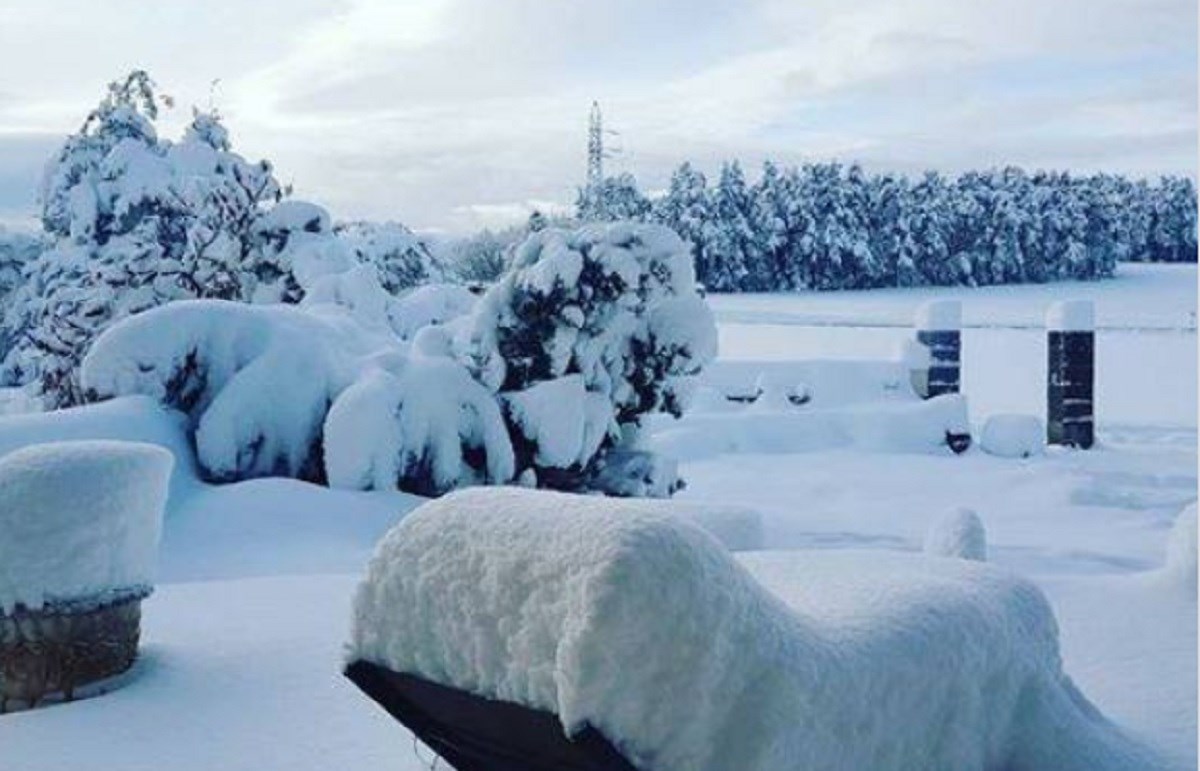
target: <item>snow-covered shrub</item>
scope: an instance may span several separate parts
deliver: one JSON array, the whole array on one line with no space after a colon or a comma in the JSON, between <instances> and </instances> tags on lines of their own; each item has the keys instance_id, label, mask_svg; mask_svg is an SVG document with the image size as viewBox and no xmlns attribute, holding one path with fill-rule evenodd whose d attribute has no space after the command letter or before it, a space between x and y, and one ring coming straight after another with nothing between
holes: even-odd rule
<instances>
[{"instance_id":1,"label":"snow-covered shrub","mask_svg":"<svg viewBox=\"0 0 1200 771\"><path fill-rule=\"evenodd\" d=\"M357 591L348 656L493 699L553 712L569 737L590 726L606 737L635 767L676 771L780 771L786 769L1121 771L1161 767L1155 758L1101 716L1063 672L1054 614L1038 587L986 564L885 552L748 553L736 562L708 533L650 503L502 488L458 491L413 511L382 540Z\"/></svg>"},{"instance_id":2,"label":"snow-covered shrub","mask_svg":"<svg viewBox=\"0 0 1200 771\"><path fill-rule=\"evenodd\" d=\"M946 514L928 530L924 543L924 552L935 556L950 557L986 562L987 556L986 532L982 521L973 509L959 508Z\"/></svg>"},{"instance_id":3,"label":"snow-covered shrub","mask_svg":"<svg viewBox=\"0 0 1200 771\"><path fill-rule=\"evenodd\" d=\"M393 330L404 340L412 339L422 328L432 325L441 325L469 315L476 305L478 297L462 285L437 283L418 287L403 294L391 304L389 313Z\"/></svg>"},{"instance_id":4,"label":"snow-covered shrub","mask_svg":"<svg viewBox=\"0 0 1200 771\"><path fill-rule=\"evenodd\" d=\"M247 233L264 206L282 195L268 162L251 163L231 151L227 134L215 114L196 112L181 141L160 140L154 126L160 102L150 78L139 70L110 86L109 94L47 165L41 196L43 227L57 241L33 266L32 286L19 319L18 357L37 364L37 370L23 375L39 378L49 406L69 405L81 401L77 367L91 340L112 321L173 300L200 297L241 299L253 270Z\"/></svg>"},{"instance_id":5,"label":"snow-covered shrub","mask_svg":"<svg viewBox=\"0 0 1200 771\"><path fill-rule=\"evenodd\" d=\"M222 482L276 474L355 488L399 488L425 494L440 493L458 485L507 482L512 476L512 452L496 398L451 357L449 340L441 329L429 326L410 346L399 341L389 328L361 323L354 310L332 304L306 304L260 306L217 301L179 302L126 319L103 333L84 360L81 377L91 399L143 393L187 415L199 465L208 477Z\"/></svg>"},{"instance_id":6,"label":"snow-covered shrub","mask_svg":"<svg viewBox=\"0 0 1200 771\"><path fill-rule=\"evenodd\" d=\"M1045 429L1040 419L1033 415L1013 414L1000 414L991 416L986 420L981 434L980 445L985 452L996 456L1014 458L1028 458L1042 453L1045 441Z\"/></svg>"},{"instance_id":7,"label":"snow-covered shrub","mask_svg":"<svg viewBox=\"0 0 1200 771\"><path fill-rule=\"evenodd\" d=\"M339 223L333 230L347 245L360 262L374 266L384 289L394 295L416 286L445 279L445 270L435 259L426 244L404 225L394 222L360 222Z\"/></svg>"},{"instance_id":8,"label":"snow-covered shrub","mask_svg":"<svg viewBox=\"0 0 1200 771\"><path fill-rule=\"evenodd\" d=\"M698 294L687 246L668 228L626 222L567 230L550 228L534 233L514 251L510 270L482 297L469 321L463 322L457 342L477 379L501 395L516 451L518 473L534 467L540 485L569 488L583 486L593 461L614 445L623 425L636 425L642 416L657 412L681 415L692 379L716 354L716 329L711 313Z\"/></svg>"},{"instance_id":9,"label":"snow-covered shrub","mask_svg":"<svg viewBox=\"0 0 1200 771\"><path fill-rule=\"evenodd\" d=\"M80 610L150 593L172 460L170 452L151 445L126 442L88 441L41 444L19 449L0 458L0 614L12 613L17 606L36 611L46 606Z\"/></svg>"}]
</instances>

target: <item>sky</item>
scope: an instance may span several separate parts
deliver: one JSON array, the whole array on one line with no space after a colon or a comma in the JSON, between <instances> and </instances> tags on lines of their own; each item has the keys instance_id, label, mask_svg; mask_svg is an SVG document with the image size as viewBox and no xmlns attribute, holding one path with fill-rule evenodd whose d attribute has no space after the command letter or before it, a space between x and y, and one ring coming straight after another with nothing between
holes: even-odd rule
<instances>
[{"instance_id":1,"label":"sky","mask_svg":"<svg viewBox=\"0 0 1200 771\"><path fill-rule=\"evenodd\" d=\"M607 172L632 172L647 191L664 188L672 169L686 159L713 173L723 159L740 159L754 175L761 160L862 162L869 169L914 172L930 167L948 172L1007 164L1148 176L1197 173L1197 5L1195 0L413 0L162 0L0 0L0 223L32 220L43 163L103 95L105 84L134 68L146 68L178 106L159 121L162 136L177 136L193 105L220 110L237 151L254 160L267 157L297 196L323 204L339 219L394 219L425 232L464 232L521 220L532 210L568 206L584 176L587 116L593 98L603 106L610 151Z\"/></svg>"}]
</instances>

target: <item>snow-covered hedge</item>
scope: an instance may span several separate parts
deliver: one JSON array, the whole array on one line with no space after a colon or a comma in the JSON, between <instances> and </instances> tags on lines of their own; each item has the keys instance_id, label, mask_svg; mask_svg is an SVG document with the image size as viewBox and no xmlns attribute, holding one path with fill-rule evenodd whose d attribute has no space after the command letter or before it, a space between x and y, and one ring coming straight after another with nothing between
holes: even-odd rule
<instances>
[{"instance_id":1,"label":"snow-covered hedge","mask_svg":"<svg viewBox=\"0 0 1200 771\"><path fill-rule=\"evenodd\" d=\"M1154 760L1102 718L1062 671L1053 612L1037 587L983 563L878 553L745 555L754 577L701 529L637 502L510 489L462 491L422 506L381 541L356 596L348 656L485 696L557 713L568 736L589 725L603 732L637 768L677 771L823 769L1096 771L1155 767Z\"/></svg>"},{"instance_id":2,"label":"snow-covered hedge","mask_svg":"<svg viewBox=\"0 0 1200 771\"><path fill-rule=\"evenodd\" d=\"M530 238L519 266L478 302L462 288L426 287L396 300L382 290L362 266L346 268L340 252L321 249L293 257L294 274L307 291L299 306L251 306L213 301L179 302L126 319L102 334L83 362L82 383L91 399L144 393L190 416L199 465L212 479L229 480L268 475L288 475L358 489L393 487L430 495L468 484L507 482L516 475L544 486L588 487L626 495L667 495L678 486L673 466L621 443L645 413L681 412L689 379L715 352L715 325L695 290L685 248L672 233L656 226L614 226L570 232L547 230ZM292 233L281 249L290 249L297 234L322 232L319 215L294 208L302 224L271 229Z\"/></svg>"},{"instance_id":3,"label":"snow-covered hedge","mask_svg":"<svg viewBox=\"0 0 1200 771\"><path fill-rule=\"evenodd\" d=\"M36 612L47 605L78 610L148 593L152 585L163 512L173 460L168 450L145 444L105 441L88 441L33 445L0 458L0 613L9 614L19 605Z\"/></svg>"}]
</instances>

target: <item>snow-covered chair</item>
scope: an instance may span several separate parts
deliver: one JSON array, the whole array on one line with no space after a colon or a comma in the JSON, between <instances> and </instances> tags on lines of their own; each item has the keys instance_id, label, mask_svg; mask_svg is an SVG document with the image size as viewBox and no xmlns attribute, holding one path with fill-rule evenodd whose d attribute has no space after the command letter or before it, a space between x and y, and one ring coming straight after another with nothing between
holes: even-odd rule
<instances>
[{"instance_id":1,"label":"snow-covered chair","mask_svg":"<svg viewBox=\"0 0 1200 771\"><path fill-rule=\"evenodd\" d=\"M103 692L114 684L112 678L128 670L135 658L140 631L140 601L149 594L173 458L168 450L145 444L109 441L82 441L33 445L0 457L0 712Z\"/></svg>"},{"instance_id":2,"label":"snow-covered chair","mask_svg":"<svg viewBox=\"0 0 1200 771\"><path fill-rule=\"evenodd\" d=\"M700 527L641 502L508 489L466 490L427 504L404 520L383 539L356 594L347 675L461 771L559 768L658 771L784 771L795 769L1103 771L1156 767L1155 759L1101 716L1062 672L1053 614L1038 588L983 563L900 553L751 552L736 559Z\"/></svg>"}]
</instances>

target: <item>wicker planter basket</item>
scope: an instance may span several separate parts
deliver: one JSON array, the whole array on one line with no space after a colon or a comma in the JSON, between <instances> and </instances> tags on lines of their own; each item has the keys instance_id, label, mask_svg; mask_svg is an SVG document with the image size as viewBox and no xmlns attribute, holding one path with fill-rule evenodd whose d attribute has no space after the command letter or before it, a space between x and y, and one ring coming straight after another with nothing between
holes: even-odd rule
<instances>
[{"instance_id":1,"label":"wicker planter basket","mask_svg":"<svg viewBox=\"0 0 1200 771\"><path fill-rule=\"evenodd\" d=\"M106 692L104 684L129 669L135 660L140 633L141 601L149 592L142 591L102 604L58 603L34 612L20 605L10 614L0 613L0 713L29 709L45 703L65 701Z\"/></svg>"}]
</instances>

